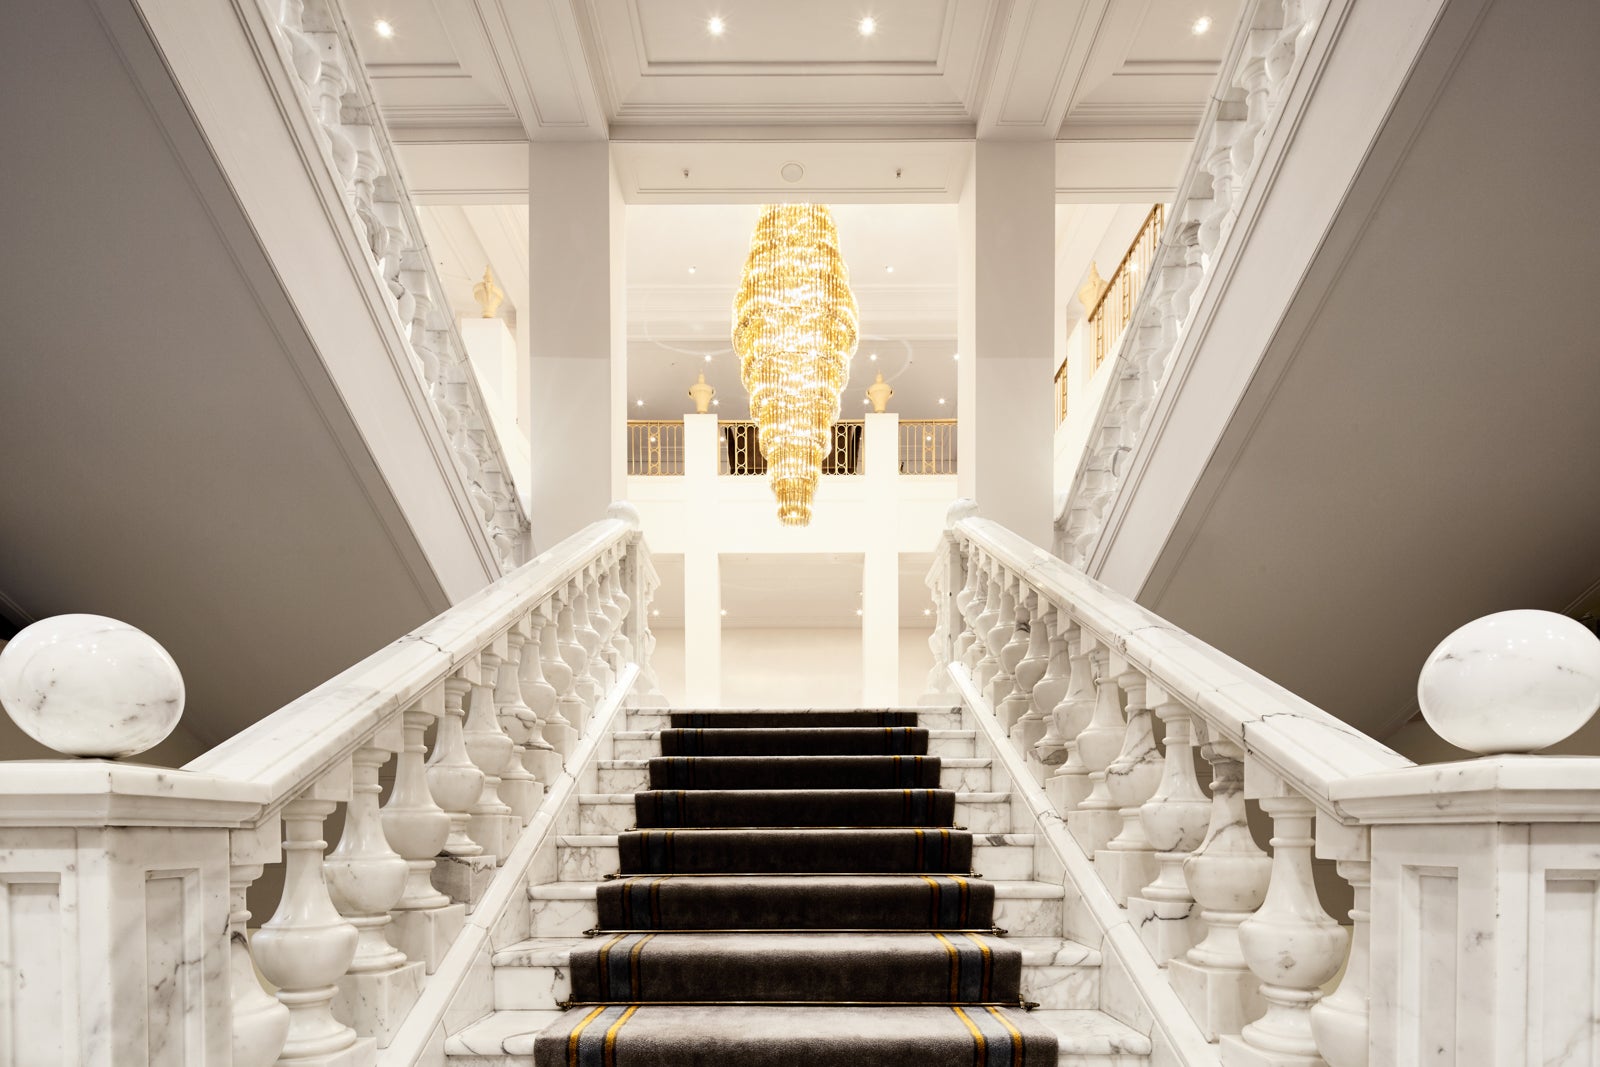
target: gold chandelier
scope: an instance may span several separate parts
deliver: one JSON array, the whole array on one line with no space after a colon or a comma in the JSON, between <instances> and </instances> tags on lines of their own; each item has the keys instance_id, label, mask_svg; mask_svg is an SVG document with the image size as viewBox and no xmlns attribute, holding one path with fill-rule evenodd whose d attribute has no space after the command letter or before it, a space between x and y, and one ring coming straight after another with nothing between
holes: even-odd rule
<instances>
[{"instance_id":1,"label":"gold chandelier","mask_svg":"<svg viewBox=\"0 0 1600 1067\"><path fill-rule=\"evenodd\" d=\"M838 419L840 397L858 341L858 314L830 211L820 204L765 205L756 226L734 309L733 344L741 362L741 381L749 394L751 416L758 428L759 446L768 463L780 521L786 525L809 525L821 465L831 446L831 426Z\"/></svg>"}]
</instances>

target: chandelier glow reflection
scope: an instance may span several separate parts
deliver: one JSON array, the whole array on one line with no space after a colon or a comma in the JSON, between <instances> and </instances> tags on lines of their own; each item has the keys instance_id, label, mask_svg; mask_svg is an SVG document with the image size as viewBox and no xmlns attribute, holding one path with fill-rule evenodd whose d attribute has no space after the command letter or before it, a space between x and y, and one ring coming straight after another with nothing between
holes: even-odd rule
<instances>
[{"instance_id":1,"label":"chandelier glow reflection","mask_svg":"<svg viewBox=\"0 0 1600 1067\"><path fill-rule=\"evenodd\" d=\"M830 212L819 204L765 205L756 226L734 308L733 345L741 361L741 381L749 394L751 416L758 428L759 446L768 463L780 521L786 525L808 526L822 462L829 450L841 394L858 341L858 313Z\"/></svg>"}]
</instances>

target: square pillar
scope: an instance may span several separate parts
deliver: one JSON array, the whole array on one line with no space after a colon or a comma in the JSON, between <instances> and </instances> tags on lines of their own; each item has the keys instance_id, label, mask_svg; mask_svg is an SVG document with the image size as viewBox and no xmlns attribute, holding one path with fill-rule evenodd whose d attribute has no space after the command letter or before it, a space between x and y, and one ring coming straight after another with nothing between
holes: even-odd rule
<instances>
[{"instance_id":1,"label":"square pillar","mask_svg":"<svg viewBox=\"0 0 1600 1067\"><path fill-rule=\"evenodd\" d=\"M863 539L862 610L863 702L865 707L887 707L899 704L899 561L897 547L897 482L899 475L899 419L895 413L870 413L865 416L863 455L867 502L871 516L859 532Z\"/></svg>"},{"instance_id":2,"label":"square pillar","mask_svg":"<svg viewBox=\"0 0 1600 1067\"><path fill-rule=\"evenodd\" d=\"M979 139L959 204L958 328L958 492L979 502L980 513L1037 545L1052 541L1053 383L1055 344L1055 154L1053 142L995 142Z\"/></svg>"}]
</instances>

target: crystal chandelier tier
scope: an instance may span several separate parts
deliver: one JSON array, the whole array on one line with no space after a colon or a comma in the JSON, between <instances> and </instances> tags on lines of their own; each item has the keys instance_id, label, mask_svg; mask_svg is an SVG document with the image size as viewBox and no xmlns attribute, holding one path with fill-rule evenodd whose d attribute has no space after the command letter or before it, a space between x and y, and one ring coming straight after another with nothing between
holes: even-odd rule
<instances>
[{"instance_id":1,"label":"crystal chandelier tier","mask_svg":"<svg viewBox=\"0 0 1600 1067\"><path fill-rule=\"evenodd\" d=\"M757 222L734 307L733 344L741 362L741 380L749 395L751 416L758 429L758 442L769 468L780 520L784 525L808 526L822 463L828 452L843 390L858 340L858 313L830 212L819 204L765 205Z\"/></svg>"}]
</instances>

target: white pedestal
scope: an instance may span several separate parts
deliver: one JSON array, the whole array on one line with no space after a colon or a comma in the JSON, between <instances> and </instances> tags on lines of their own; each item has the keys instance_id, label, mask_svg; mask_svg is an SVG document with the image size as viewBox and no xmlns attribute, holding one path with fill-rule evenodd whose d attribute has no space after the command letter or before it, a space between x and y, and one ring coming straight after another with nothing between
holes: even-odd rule
<instances>
[{"instance_id":1,"label":"white pedestal","mask_svg":"<svg viewBox=\"0 0 1600 1067\"><path fill-rule=\"evenodd\" d=\"M521 821L513 814L474 814L469 817L467 832L469 836L483 846L485 854L501 859L507 856L516 843L521 831Z\"/></svg>"},{"instance_id":2,"label":"white pedestal","mask_svg":"<svg viewBox=\"0 0 1600 1067\"><path fill-rule=\"evenodd\" d=\"M335 1017L363 1034L373 1038L378 1048L387 1047L394 1034L420 995L424 979L424 963L418 959L392 971L367 974L348 974L339 979L337 993L331 1006Z\"/></svg>"},{"instance_id":3,"label":"white pedestal","mask_svg":"<svg viewBox=\"0 0 1600 1067\"><path fill-rule=\"evenodd\" d=\"M1126 905L1128 898L1136 894L1153 881L1159 872L1159 866L1152 851L1100 849L1093 854L1096 870L1119 904ZM1118 827L1120 831L1121 821L1119 816Z\"/></svg>"},{"instance_id":4,"label":"white pedestal","mask_svg":"<svg viewBox=\"0 0 1600 1067\"><path fill-rule=\"evenodd\" d=\"M1116 809L1079 809L1067 811L1066 819L1069 832L1086 854L1093 857L1120 831L1123 822L1119 813Z\"/></svg>"},{"instance_id":5,"label":"white pedestal","mask_svg":"<svg viewBox=\"0 0 1600 1067\"><path fill-rule=\"evenodd\" d=\"M1265 1013L1265 1003L1260 994L1259 980L1247 970L1225 970L1194 964L1182 958L1168 961L1167 972L1172 988L1210 1041L1216 1041L1221 1035L1235 1034Z\"/></svg>"},{"instance_id":6,"label":"white pedestal","mask_svg":"<svg viewBox=\"0 0 1600 1067\"><path fill-rule=\"evenodd\" d=\"M1225 1036L1219 1042L1220 1060L1223 1067L1326 1067L1326 1061L1317 1055L1307 1056L1296 1055L1280 1052L1267 1052L1251 1048L1236 1036Z\"/></svg>"},{"instance_id":7,"label":"white pedestal","mask_svg":"<svg viewBox=\"0 0 1600 1067\"><path fill-rule=\"evenodd\" d=\"M1158 964L1185 954L1203 935L1203 926L1198 905L1192 901L1180 902L1150 900L1139 896L1129 896L1125 902L1129 921Z\"/></svg>"},{"instance_id":8,"label":"white pedestal","mask_svg":"<svg viewBox=\"0 0 1600 1067\"><path fill-rule=\"evenodd\" d=\"M467 909L463 903L454 903L435 909L395 911L391 913L391 921L386 930L387 940L410 959L424 963L426 974L433 973L463 927Z\"/></svg>"},{"instance_id":9,"label":"white pedestal","mask_svg":"<svg viewBox=\"0 0 1600 1067\"><path fill-rule=\"evenodd\" d=\"M435 888L457 902L465 905L466 911L471 912L486 892L493 879L497 864L496 858L488 855L469 857L458 857L441 854L436 858L436 864L432 874L432 883Z\"/></svg>"}]
</instances>

